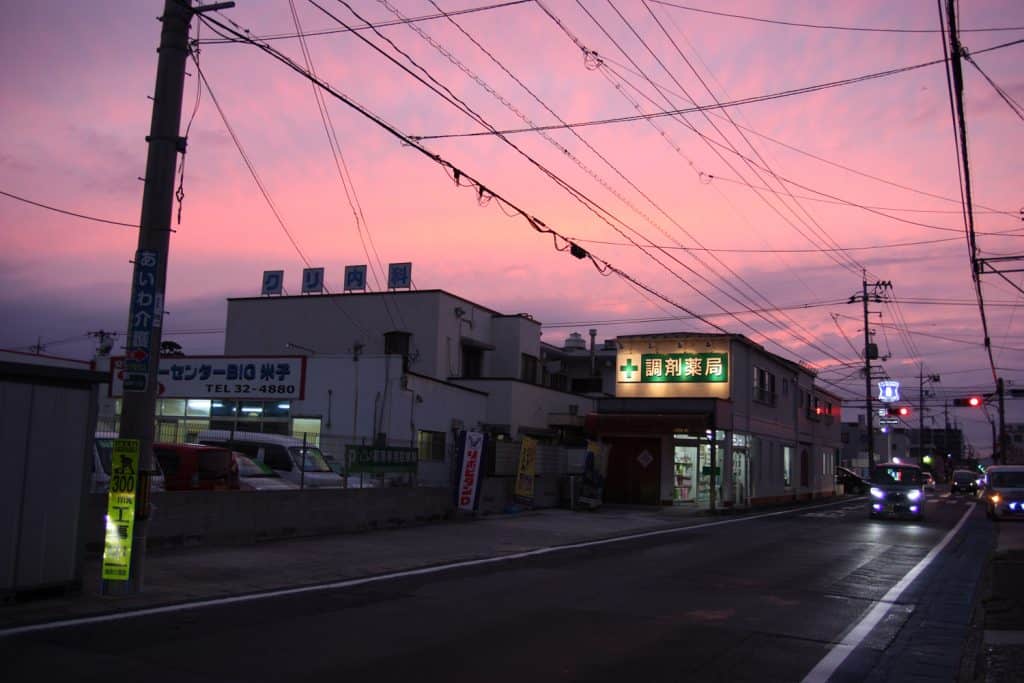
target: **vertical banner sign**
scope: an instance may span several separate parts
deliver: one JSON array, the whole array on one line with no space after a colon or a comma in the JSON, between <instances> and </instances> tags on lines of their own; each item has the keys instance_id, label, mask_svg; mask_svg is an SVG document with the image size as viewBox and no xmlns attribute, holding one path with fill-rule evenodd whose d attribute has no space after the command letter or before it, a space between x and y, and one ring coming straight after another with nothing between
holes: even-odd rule
<instances>
[{"instance_id":1,"label":"vertical banner sign","mask_svg":"<svg viewBox=\"0 0 1024 683\"><path fill-rule=\"evenodd\" d=\"M139 250L136 255L130 312L130 328L125 361L124 390L141 392L147 389L150 362L150 345L153 329L162 326L162 296L157 293L157 280L158 254L154 251Z\"/></svg>"},{"instance_id":2,"label":"vertical banner sign","mask_svg":"<svg viewBox=\"0 0 1024 683\"><path fill-rule=\"evenodd\" d=\"M607 471L609 446L595 441L588 441L584 470L578 503L592 509L598 508L602 504L603 494Z\"/></svg>"},{"instance_id":3,"label":"vertical banner sign","mask_svg":"<svg viewBox=\"0 0 1024 683\"><path fill-rule=\"evenodd\" d=\"M102 564L102 580L126 581L129 579L129 572L132 544L140 452L140 442L136 439L116 439L113 444L111 469L105 530L105 543Z\"/></svg>"},{"instance_id":4,"label":"vertical banner sign","mask_svg":"<svg viewBox=\"0 0 1024 683\"><path fill-rule=\"evenodd\" d=\"M479 490L482 479L482 465L485 440L485 435L478 432L463 432L461 454L461 464L459 478L457 484L457 509L470 512L475 511L477 505Z\"/></svg>"},{"instance_id":5,"label":"vertical banner sign","mask_svg":"<svg viewBox=\"0 0 1024 683\"><path fill-rule=\"evenodd\" d=\"M522 440L518 469L514 493L515 500L520 503L533 506L535 490L537 440L524 436Z\"/></svg>"}]
</instances>

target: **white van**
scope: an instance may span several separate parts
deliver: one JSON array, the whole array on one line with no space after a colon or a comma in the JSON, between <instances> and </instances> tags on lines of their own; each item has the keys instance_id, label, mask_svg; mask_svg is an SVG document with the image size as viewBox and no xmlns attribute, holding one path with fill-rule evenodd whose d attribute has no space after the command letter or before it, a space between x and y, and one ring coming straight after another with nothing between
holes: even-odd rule
<instances>
[{"instance_id":1,"label":"white van","mask_svg":"<svg viewBox=\"0 0 1024 683\"><path fill-rule=\"evenodd\" d=\"M331 469L319 448L315 446L303 446L302 440L283 435L223 430L206 430L199 433L197 441L202 444L227 447L269 467L278 473L281 478L288 480L303 488L342 488L345 480Z\"/></svg>"}]
</instances>

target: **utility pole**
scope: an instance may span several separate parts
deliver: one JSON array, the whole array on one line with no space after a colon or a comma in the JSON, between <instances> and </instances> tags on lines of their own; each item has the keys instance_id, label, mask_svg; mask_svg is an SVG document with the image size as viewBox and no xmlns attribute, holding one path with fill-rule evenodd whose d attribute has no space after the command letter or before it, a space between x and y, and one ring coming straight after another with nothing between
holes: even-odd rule
<instances>
[{"instance_id":1,"label":"utility pole","mask_svg":"<svg viewBox=\"0 0 1024 683\"><path fill-rule=\"evenodd\" d=\"M1007 459L1008 447L1008 436L1005 425L1005 394L1003 377L999 377L997 381L998 407L999 413L999 443L998 460L996 451L993 452L993 462L996 464L1005 464Z\"/></svg>"},{"instance_id":2,"label":"utility pole","mask_svg":"<svg viewBox=\"0 0 1024 683\"><path fill-rule=\"evenodd\" d=\"M922 362L919 366L920 370L919 375L919 454L919 459L923 460L925 454L924 449L924 422L925 404L927 395L924 388L924 384L926 380L930 382L939 382L941 377L937 374L931 374L925 377L923 371L924 367ZM933 427L932 442L934 446L934 429Z\"/></svg>"},{"instance_id":3,"label":"utility pole","mask_svg":"<svg viewBox=\"0 0 1024 683\"><path fill-rule=\"evenodd\" d=\"M103 581L103 594L131 594L141 592L144 580L145 547L149 513L150 476L154 471L153 445L163 311L177 155L184 152L186 141L179 136L190 21L196 13L235 6L232 2L193 8L191 0L165 0L160 43L145 175L138 244L134 262L126 348L123 406L119 437L139 441L139 473L128 581Z\"/></svg>"},{"instance_id":4,"label":"utility pole","mask_svg":"<svg viewBox=\"0 0 1024 683\"><path fill-rule=\"evenodd\" d=\"M863 302L864 340L864 351L865 399L869 474L875 465L873 400L871 386L872 375L871 368L871 361L878 358L877 346L871 343L871 336L869 324L869 300L880 304L883 300L882 294L886 288L891 288L891 281L882 281L871 283L872 292L869 296L868 287L865 270L861 293L852 295L847 303L853 303L859 300Z\"/></svg>"}]
</instances>

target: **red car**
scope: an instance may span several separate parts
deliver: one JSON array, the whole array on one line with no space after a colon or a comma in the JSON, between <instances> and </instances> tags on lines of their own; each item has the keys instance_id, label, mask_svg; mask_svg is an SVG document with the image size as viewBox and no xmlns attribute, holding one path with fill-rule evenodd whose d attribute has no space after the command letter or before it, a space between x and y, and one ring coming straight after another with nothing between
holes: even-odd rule
<instances>
[{"instance_id":1,"label":"red car","mask_svg":"<svg viewBox=\"0 0 1024 683\"><path fill-rule=\"evenodd\" d=\"M239 476L238 465L234 453L226 448L193 444L156 443L154 447L154 454L164 475L164 487L166 491L185 490L226 490L239 488Z\"/></svg>"}]
</instances>

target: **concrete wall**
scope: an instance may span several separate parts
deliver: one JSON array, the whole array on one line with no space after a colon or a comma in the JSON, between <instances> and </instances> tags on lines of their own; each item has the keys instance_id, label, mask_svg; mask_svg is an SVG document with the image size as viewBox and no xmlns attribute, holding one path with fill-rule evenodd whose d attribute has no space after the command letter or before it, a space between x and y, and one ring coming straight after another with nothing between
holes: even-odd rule
<instances>
[{"instance_id":1,"label":"concrete wall","mask_svg":"<svg viewBox=\"0 0 1024 683\"><path fill-rule=\"evenodd\" d=\"M226 545L312 535L355 532L422 523L451 517L455 502L449 488L407 488L286 491L199 491L154 493L151 499L155 508L148 527L147 547L170 547L186 545ZM83 534L89 552L102 552L103 532L107 498L104 494L90 494Z\"/></svg>"}]
</instances>

